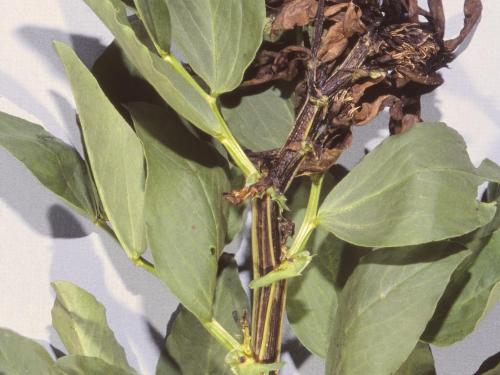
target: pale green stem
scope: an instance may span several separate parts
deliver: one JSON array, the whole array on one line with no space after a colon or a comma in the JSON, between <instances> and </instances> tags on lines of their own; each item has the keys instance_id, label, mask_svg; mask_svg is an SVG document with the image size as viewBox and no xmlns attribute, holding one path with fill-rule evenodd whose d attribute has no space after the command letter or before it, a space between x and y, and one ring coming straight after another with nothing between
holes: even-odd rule
<instances>
[{"instance_id":1,"label":"pale green stem","mask_svg":"<svg viewBox=\"0 0 500 375\"><path fill-rule=\"evenodd\" d=\"M243 349L242 345L228 332L224 328L220 323L213 319L208 322L202 322L203 325L211 335L215 338L230 352L234 350L242 351Z\"/></svg>"},{"instance_id":2,"label":"pale green stem","mask_svg":"<svg viewBox=\"0 0 500 375\"><path fill-rule=\"evenodd\" d=\"M290 248L286 254L290 258L294 255L303 251L311 234L318 225L317 214L321 190L324 178L324 174L312 176L312 183L308 202L304 218L300 228Z\"/></svg>"},{"instance_id":3,"label":"pale green stem","mask_svg":"<svg viewBox=\"0 0 500 375\"><path fill-rule=\"evenodd\" d=\"M149 272L155 276L158 277L157 271L156 270L153 264L143 257L139 256L138 258L131 258L131 260L136 266L145 270Z\"/></svg>"},{"instance_id":4,"label":"pale green stem","mask_svg":"<svg viewBox=\"0 0 500 375\"><path fill-rule=\"evenodd\" d=\"M217 105L217 95L211 95L206 92L186 70L182 64L172 54L163 54L162 56L163 60L167 63L181 75L189 85L193 87L199 94L209 105L212 111L219 122L219 126L222 132L217 134L210 134L218 140L226 149L238 167L243 173L247 179L248 184L256 182L259 176L259 173L251 161L245 153L231 132Z\"/></svg>"}]
</instances>

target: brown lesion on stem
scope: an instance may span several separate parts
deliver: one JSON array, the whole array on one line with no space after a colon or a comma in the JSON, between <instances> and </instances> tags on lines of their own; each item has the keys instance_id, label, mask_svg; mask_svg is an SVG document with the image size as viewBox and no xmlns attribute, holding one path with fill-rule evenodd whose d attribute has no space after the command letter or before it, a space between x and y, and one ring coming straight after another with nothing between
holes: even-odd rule
<instances>
[{"instance_id":1,"label":"brown lesion on stem","mask_svg":"<svg viewBox=\"0 0 500 375\"><path fill-rule=\"evenodd\" d=\"M280 149L248 154L260 170L261 179L254 184L227 194L226 198L236 205L247 200L252 200L252 241L253 279L259 278L274 270L284 258L286 241L293 231L293 224L283 218L280 197L284 195L295 177L327 171L351 143L351 127L368 124L385 106L390 108L390 129L392 134L400 133L421 120L420 97L444 83L438 71L454 59L453 53L478 22L482 9L480 0L466 0L464 6L464 27L457 38L443 41L445 26L444 14L441 0L428 0L428 10L422 9L416 0L392 0L381 2L377 0L267 0L274 23L271 28L271 34L285 33L296 27L314 26L314 35L311 42L301 36L296 44L285 44L280 50L278 41L272 49L261 48L242 86L246 87L281 80L290 81L297 80L296 96L303 99L295 124L286 141ZM252 312L252 347L256 361L267 363L279 361L286 292L286 281L279 281L269 286L254 290Z\"/></svg>"},{"instance_id":2,"label":"brown lesion on stem","mask_svg":"<svg viewBox=\"0 0 500 375\"><path fill-rule=\"evenodd\" d=\"M284 307L285 299L286 281L281 281L268 287L256 289L253 293L252 348L256 359L261 362L276 362L281 343L282 313ZM252 229L253 236L252 240L254 266L253 270L254 278L264 275L271 271L279 264L282 253L282 244L280 222L279 223L280 211L277 203L273 202L269 194L263 197L254 199L252 205L253 216Z\"/></svg>"}]
</instances>

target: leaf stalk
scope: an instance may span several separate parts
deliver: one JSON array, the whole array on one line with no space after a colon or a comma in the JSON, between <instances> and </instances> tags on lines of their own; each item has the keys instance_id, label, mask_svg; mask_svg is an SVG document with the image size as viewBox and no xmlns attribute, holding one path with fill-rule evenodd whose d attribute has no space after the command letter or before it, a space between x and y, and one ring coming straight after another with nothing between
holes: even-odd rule
<instances>
[{"instance_id":1,"label":"leaf stalk","mask_svg":"<svg viewBox=\"0 0 500 375\"><path fill-rule=\"evenodd\" d=\"M287 253L287 257L291 258L295 255L303 251L312 233L318 224L318 219L317 215L321 191L324 179L324 173L319 175L314 175L311 177L312 183L308 202L304 218L300 228L290 248Z\"/></svg>"},{"instance_id":2,"label":"leaf stalk","mask_svg":"<svg viewBox=\"0 0 500 375\"><path fill-rule=\"evenodd\" d=\"M212 336L230 352L235 351L245 352L244 347L228 332L224 328L220 323L213 319L207 322L202 322L203 325Z\"/></svg>"},{"instance_id":3,"label":"leaf stalk","mask_svg":"<svg viewBox=\"0 0 500 375\"><path fill-rule=\"evenodd\" d=\"M214 94L211 95L207 93L189 73L184 67L180 61L171 54L162 54L162 59L181 75L184 80L198 92L198 93L208 104L218 121L218 127L221 132L212 132L210 135L217 139L225 148L232 158L234 162L243 173L247 179L247 183L254 183L259 177L259 173L251 161L241 147L230 130L219 109L217 101L218 96Z\"/></svg>"}]
</instances>

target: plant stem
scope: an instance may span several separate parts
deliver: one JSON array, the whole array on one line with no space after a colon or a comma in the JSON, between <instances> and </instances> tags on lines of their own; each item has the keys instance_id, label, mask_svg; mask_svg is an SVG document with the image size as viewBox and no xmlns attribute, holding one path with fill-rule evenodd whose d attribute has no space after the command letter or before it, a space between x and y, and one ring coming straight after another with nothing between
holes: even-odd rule
<instances>
[{"instance_id":1,"label":"plant stem","mask_svg":"<svg viewBox=\"0 0 500 375\"><path fill-rule=\"evenodd\" d=\"M312 183L308 203L303 221L299 230L297 233L291 246L287 253L288 257L292 257L294 255L303 251L311 234L317 226L317 216L318 208L322 185L324 180L324 173L319 175L314 175L311 177Z\"/></svg>"},{"instance_id":2,"label":"plant stem","mask_svg":"<svg viewBox=\"0 0 500 375\"><path fill-rule=\"evenodd\" d=\"M218 119L223 132L217 138L225 148L231 156L234 162L247 179L247 184L251 184L257 181L260 175L253 163L251 161L245 153L238 142L235 138L221 114L216 102L214 97L210 105L212 110Z\"/></svg>"},{"instance_id":3,"label":"plant stem","mask_svg":"<svg viewBox=\"0 0 500 375\"><path fill-rule=\"evenodd\" d=\"M252 348L257 362L266 363L278 362L280 357L283 324L285 308L287 280L281 280L262 288L258 288L253 291L252 316ZM286 253L282 253L285 240L281 238L280 223L281 214L279 206L271 197L268 192L261 197L254 198L252 204L252 245L253 279L255 280L274 270L281 262ZM319 116L323 104L313 99L307 98L298 116L294 127L285 144L280 151L277 164L274 165L269 174L271 180L276 182L276 187L280 192L285 192L296 174L305 156L302 148L308 140L310 132Z\"/></svg>"},{"instance_id":4,"label":"plant stem","mask_svg":"<svg viewBox=\"0 0 500 375\"><path fill-rule=\"evenodd\" d=\"M263 288L253 290L252 339L252 347L255 359L262 363L271 363L279 361L280 354L286 292L286 280L281 280ZM265 194L262 198L254 198L252 205L252 214L254 219L252 223L252 246L254 279L262 276L273 270L280 263L281 253L281 242L279 224L279 208L277 203L273 201L269 195Z\"/></svg>"},{"instance_id":5,"label":"plant stem","mask_svg":"<svg viewBox=\"0 0 500 375\"><path fill-rule=\"evenodd\" d=\"M134 264L138 267L143 269L149 272L155 276L158 276L155 268L153 264L143 257L141 255L140 257L133 259L131 259Z\"/></svg>"},{"instance_id":6,"label":"plant stem","mask_svg":"<svg viewBox=\"0 0 500 375\"><path fill-rule=\"evenodd\" d=\"M208 94L187 71L179 60L170 54L162 54L163 60L179 73L189 85L193 87L198 93L208 104L218 121L218 124L221 130L221 133L211 133L210 135L220 141L232 158L234 162L244 174L249 184L254 182L259 178L259 173L251 161L241 147L230 130L217 105L217 96Z\"/></svg>"},{"instance_id":7,"label":"plant stem","mask_svg":"<svg viewBox=\"0 0 500 375\"><path fill-rule=\"evenodd\" d=\"M203 325L211 335L215 338L230 352L234 350L238 350L239 351L243 350L242 345L228 332L220 325L220 323L215 320L212 320L208 322L202 322Z\"/></svg>"},{"instance_id":8,"label":"plant stem","mask_svg":"<svg viewBox=\"0 0 500 375\"><path fill-rule=\"evenodd\" d=\"M273 181L277 190L283 193L287 190L305 157L308 144L310 140L309 134L320 116L321 110L326 104L312 98L308 97L297 116L296 122L294 127L290 133L285 144L281 149L276 159L277 161L269 173L270 180Z\"/></svg>"}]
</instances>

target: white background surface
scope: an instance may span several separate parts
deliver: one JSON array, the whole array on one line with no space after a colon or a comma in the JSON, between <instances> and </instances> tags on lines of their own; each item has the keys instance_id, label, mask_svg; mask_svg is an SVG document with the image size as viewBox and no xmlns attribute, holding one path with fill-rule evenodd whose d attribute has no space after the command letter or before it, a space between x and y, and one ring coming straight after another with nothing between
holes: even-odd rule
<instances>
[{"instance_id":1,"label":"white background surface","mask_svg":"<svg viewBox=\"0 0 500 375\"><path fill-rule=\"evenodd\" d=\"M157 340L164 334L167 322L177 303L170 293L153 277L129 264L119 248L107 235L65 209L53 195L40 186L20 164L4 151L0 149L0 325L36 339L48 347L48 343L63 349L50 325L50 311L53 300L49 282L61 279L71 281L93 293L107 307L109 323L126 350L132 365L146 375L153 374L158 354ZM108 32L81 0L26 0L16 1L0 0L0 109L42 124L50 131L67 142L79 145L79 138L74 119L74 106L69 87L51 44L54 39L70 43L87 64L91 64L112 38ZM444 73L446 84L424 101L424 116L426 120L441 120L456 128L466 139L474 162L478 163L486 156L500 163L500 55L499 46L500 22L500 1L485 0L483 19L466 51ZM434 351L439 375L472 375L483 360L500 350L500 308L496 308L483 322L475 333L465 340L449 348ZM350 166L361 157L364 145L382 136L386 120L382 118L373 126L362 128L357 133L353 150L344 163ZM457 33L462 21L461 2L457 0L444 0L449 22L447 33L450 37ZM320 362L310 357L300 369L302 375L322 374Z\"/></svg>"}]
</instances>

